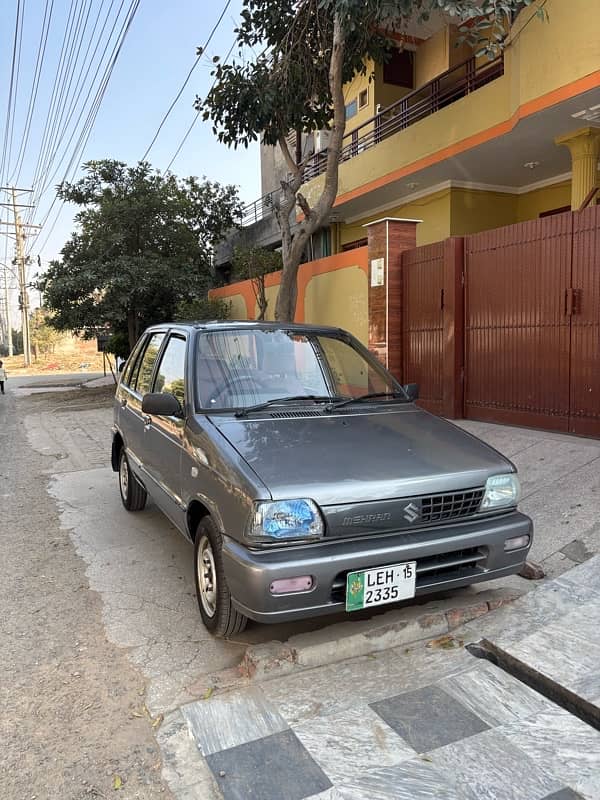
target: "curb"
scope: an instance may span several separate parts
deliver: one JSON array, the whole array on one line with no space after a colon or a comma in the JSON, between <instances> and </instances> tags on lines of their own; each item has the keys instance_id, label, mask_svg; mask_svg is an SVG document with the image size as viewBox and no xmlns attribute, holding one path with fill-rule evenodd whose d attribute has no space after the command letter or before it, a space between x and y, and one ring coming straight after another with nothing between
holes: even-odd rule
<instances>
[{"instance_id":1,"label":"curb","mask_svg":"<svg viewBox=\"0 0 600 800\"><path fill-rule=\"evenodd\" d=\"M261 681L302 670L333 663L353 657L367 655L381 651L441 636L520 597L523 592L507 589L485 590L473 595L436 600L420 606L413 606L386 612L379 617L367 620L343 622L315 631L291 637L287 642L275 641L263 644L250 645L236 671L238 679ZM233 678L231 669L225 679L224 683L230 683Z\"/></svg>"}]
</instances>

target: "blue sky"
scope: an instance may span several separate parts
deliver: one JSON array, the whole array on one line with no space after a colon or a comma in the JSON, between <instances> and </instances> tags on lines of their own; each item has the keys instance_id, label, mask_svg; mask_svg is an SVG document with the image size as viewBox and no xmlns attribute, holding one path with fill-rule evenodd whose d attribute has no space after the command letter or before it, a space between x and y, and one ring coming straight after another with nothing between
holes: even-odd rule
<instances>
[{"instance_id":1,"label":"blue sky","mask_svg":"<svg viewBox=\"0 0 600 800\"><path fill-rule=\"evenodd\" d=\"M142 0L112 75L90 137L80 161L110 157L133 164L142 157L166 111L195 60L197 47L204 44L227 0ZM248 149L230 150L216 141L210 125L199 119L171 170L181 176L196 175L239 186L241 196L247 203L260 195L259 157L257 144ZM224 56L233 43L233 32L243 0L232 0L216 34L148 156L152 166L165 170L195 114L193 103L196 94L204 95L211 84L211 57L216 54ZM21 187L29 188L33 179L70 4L65 0L54 0L54 9L30 137L18 182ZM46 0L20 0L25 3L22 46L11 165L3 181L10 175L21 143ZM3 137L6 118L17 0L7 0L3 9L3 23L0 29L0 133ZM58 255L73 228L74 207L65 207L48 241L40 252L59 204L56 205L31 252L33 256L41 255L43 266ZM104 15L110 4L107 0L73 0L85 11L90 8L89 33L99 8L105 3ZM42 220L55 195L51 186L41 197L34 222ZM62 147L67 156L53 183L59 183L70 154L64 139ZM4 237L0 237L0 262L4 256ZM113 0L115 12L120 3Z\"/></svg>"}]
</instances>

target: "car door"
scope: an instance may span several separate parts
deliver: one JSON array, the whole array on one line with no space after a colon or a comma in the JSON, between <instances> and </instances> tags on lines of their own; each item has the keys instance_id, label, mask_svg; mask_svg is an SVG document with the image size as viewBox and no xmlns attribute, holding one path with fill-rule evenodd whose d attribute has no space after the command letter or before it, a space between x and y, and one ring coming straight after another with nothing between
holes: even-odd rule
<instances>
[{"instance_id":1,"label":"car door","mask_svg":"<svg viewBox=\"0 0 600 800\"><path fill-rule=\"evenodd\" d=\"M146 484L144 463L146 458L144 439L144 422L141 408L143 395L149 391L152 385L156 363L160 350L166 336L166 331L157 331L150 334L146 339L145 345L138 358L132 366L131 373L124 376L128 379L128 385L124 389L124 396L120 399L121 407L119 414L122 427L122 434L132 469L142 480Z\"/></svg>"},{"instance_id":2,"label":"car door","mask_svg":"<svg viewBox=\"0 0 600 800\"><path fill-rule=\"evenodd\" d=\"M179 527L184 527L184 510L181 497L181 468L186 406L185 373L187 340L185 334L172 331L163 349L155 373L152 390L157 393L169 393L175 395L180 402L183 412L182 417L172 416L144 415L143 449L145 470L153 486L151 492L156 502L167 516Z\"/></svg>"}]
</instances>

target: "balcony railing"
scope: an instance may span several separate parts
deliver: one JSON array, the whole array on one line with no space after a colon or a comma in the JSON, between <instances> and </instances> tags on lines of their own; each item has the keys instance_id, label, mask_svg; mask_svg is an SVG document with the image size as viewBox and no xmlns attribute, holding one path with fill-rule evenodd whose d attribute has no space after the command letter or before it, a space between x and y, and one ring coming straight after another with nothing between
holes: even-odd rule
<instances>
[{"instance_id":1,"label":"balcony railing","mask_svg":"<svg viewBox=\"0 0 600 800\"><path fill-rule=\"evenodd\" d=\"M504 71L503 54L495 59L478 65L475 56L450 69L381 111L344 136L340 158L340 163L347 161L402 130L462 98L503 75ZM274 210L274 201L279 190L275 190L242 208L241 221L243 227L251 225L272 214ZM304 183L322 174L326 170L327 153L326 148L312 156L305 166L303 177Z\"/></svg>"},{"instance_id":2,"label":"balcony railing","mask_svg":"<svg viewBox=\"0 0 600 800\"><path fill-rule=\"evenodd\" d=\"M274 203L279 192L278 190L274 190L242 208L240 216L240 223L242 227L249 226L274 213Z\"/></svg>"},{"instance_id":3,"label":"balcony railing","mask_svg":"<svg viewBox=\"0 0 600 800\"><path fill-rule=\"evenodd\" d=\"M340 163L349 160L387 138L460 99L499 77L504 73L503 55L495 59L478 66L474 57L456 66L382 110L377 114L344 136L340 158ZM305 167L304 176L305 181L311 180L326 171L327 151L323 150L312 157Z\"/></svg>"}]
</instances>

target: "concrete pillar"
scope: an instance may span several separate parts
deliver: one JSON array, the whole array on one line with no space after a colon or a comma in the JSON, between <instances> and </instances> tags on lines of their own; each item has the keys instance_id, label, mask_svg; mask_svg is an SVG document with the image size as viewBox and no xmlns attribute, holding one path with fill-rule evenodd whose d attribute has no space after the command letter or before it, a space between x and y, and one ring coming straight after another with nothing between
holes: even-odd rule
<instances>
[{"instance_id":1,"label":"concrete pillar","mask_svg":"<svg viewBox=\"0 0 600 800\"><path fill-rule=\"evenodd\" d=\"M406 250L416 247L416 226L421 220L385 218L366 224L368 233L369 286L368 301L369 325L369 348L395 376L398 380L402 379L402 253Z\"/></svg>"},{"instance_id":2,"label":"concrete pillar","mask_svg":"<svg viewBox=\"0 0 600 800\"><path fill-rule=\"evenodd\" d=\"M571 154L572 166L571 204L572 211L579 209L589 192L598 185L598 160L600 153L600 128L592 127L585 127L555 139L556 145L564 145L568 147Z\"/></svg>"}]
</instances>

